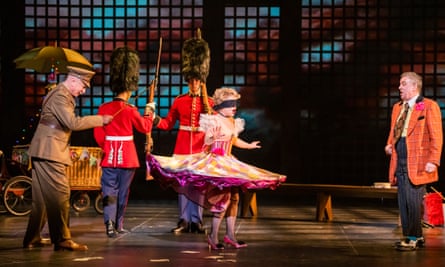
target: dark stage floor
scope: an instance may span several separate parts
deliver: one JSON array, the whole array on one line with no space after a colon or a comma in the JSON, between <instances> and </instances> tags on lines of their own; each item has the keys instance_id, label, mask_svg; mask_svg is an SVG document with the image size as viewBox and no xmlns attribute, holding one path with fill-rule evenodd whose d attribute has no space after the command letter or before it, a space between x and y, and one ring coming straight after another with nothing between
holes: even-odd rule
<instances>
[{"instance_id":1,"label":"dark stage floor","mask_svg":"<svg viewBox=\"0 0 445 267\"><path fill-rule=\"evenodd\" d=\"M425 228L426 247L415 251L405 252L396 251L392 244L399 238L398 213L394 201L388 201L360 199L333 199L334 220L330 222L314 222L315 208L311 200L288 197L283 201L277 200L279 191L266 197L258 194L259 215L255 218L239 218L238 223L237 236L248 243L248 247L240 249L228 248L222 251L209 251L205 235L193 234L174 235L169 231L175 226L177 219L177 207L175 199L139 201L131 201L128 208L125 225L131 232L112 239L106 237L101 215L92 208L80 213L72 211L71 228L74 240L89 245L88 252L54 252L51 246L30 250L22 248L22 241L28 217L20 217L4 214L0 215L0 266L61 266L65 267L74 266L130 266L182 266L186 267L233 266L255 267L284 266L374 266L443 266L445 259L445 241L442 227ZM206 213L204 218L206 227L210 225L210 214Z\"/></svg>"}]
</instances>

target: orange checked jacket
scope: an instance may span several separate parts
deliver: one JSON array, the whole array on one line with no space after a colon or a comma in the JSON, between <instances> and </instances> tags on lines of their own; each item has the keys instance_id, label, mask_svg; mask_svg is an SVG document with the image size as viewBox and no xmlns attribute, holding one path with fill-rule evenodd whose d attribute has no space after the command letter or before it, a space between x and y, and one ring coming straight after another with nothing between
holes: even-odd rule
<instances>
[{"instance_id":1,"label":"orange checked jacket","mask_svg":"<svg viewBox=\"0 0 445 267\"><path fill-rule=\"evenodd\" d=\"M425 166L428 161L439 167L443 141L442 120L441 111L439 105L433 100L419 96L411 114L406 135L408 176L411 181L414 185L419 185L431 183L438 180L438 169L432 173L425 172ZM403 106L403 102L398 102L393 106L391 120L391 127L387 141L387 144L392 144L393 149L390 160L389 175L389 181L392 185L396 185L397 181L395 175L397 163L397 154L393 138L395 124Z\"/></svg>"}]
</instances>

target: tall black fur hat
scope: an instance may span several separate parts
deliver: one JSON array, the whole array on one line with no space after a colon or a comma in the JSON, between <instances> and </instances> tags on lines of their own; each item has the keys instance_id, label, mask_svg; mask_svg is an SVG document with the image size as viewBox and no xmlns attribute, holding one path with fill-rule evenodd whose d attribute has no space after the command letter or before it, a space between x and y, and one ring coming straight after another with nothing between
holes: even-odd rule
<instances>
[{"instance_id":1,"label":"tall black fur hat","mask_svg":"<svg viewBox=\"0 0 445 267\"><path fill-rule=\"evenodd\" d=\"M182 73L185 81L189 81L190 79L195 78L199 80L204 83L206 83L206 80L209 74L210 62L210 50L208 44L205 40L201 38L201 33L199 28L197 31L197 37L191 38L186 40L183 45L182 50Z\"/></svg>"},{"instance_id":2,"label":"tall black fur hat","mask_svg":"<svg viewBox=\"0 0 445 267\"><path fill-rule=\"evenodd\" d=\"M120 47L113 50L110 60L110 84L112 92L118 94L125 91L135 91L138 89L140 69L140 59L137 51L133 49L126 47Z\"/></svg>"}]
</instances>

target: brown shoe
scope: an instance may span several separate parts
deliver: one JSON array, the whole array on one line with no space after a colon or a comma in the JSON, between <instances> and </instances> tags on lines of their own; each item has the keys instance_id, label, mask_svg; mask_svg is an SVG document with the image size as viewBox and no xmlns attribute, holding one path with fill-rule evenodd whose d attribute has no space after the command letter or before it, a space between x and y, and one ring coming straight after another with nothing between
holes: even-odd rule
<instances>
[{"instance_id":1,"label":"brown shoe","mask_svg":"<svg viewBox=\"0 0 445 267\"><path fill-rule=\"evenodd\" d=\"M65 240L55 245L54 250L55 251L63 250L76 251L84 251L88 250L88 249L87 245L79 244L71 240Z\"/></svg>"},{"instance_id":2,"label":"brown shoe","mask_svg":"<svg viewBox=\"0 0 445 267\"><path fill-rule=\"evenodd\" d=\"M47 245L51 245L51 240L47 238L43 238L39 240L39 241L26 244L23 245L23 248L31 249L35 248L39 248L43 247Z\"/></svg>"}]
</instances>

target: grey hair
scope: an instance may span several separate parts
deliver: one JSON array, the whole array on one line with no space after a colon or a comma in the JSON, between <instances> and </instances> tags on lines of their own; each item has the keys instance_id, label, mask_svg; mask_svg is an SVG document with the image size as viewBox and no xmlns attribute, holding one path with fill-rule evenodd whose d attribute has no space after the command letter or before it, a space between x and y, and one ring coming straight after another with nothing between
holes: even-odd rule
<instances>
[{"instance_id":1,"label":"grey hair","mask_svg":"<svg viewBox=\"0 0 445 267\"><path fill-rule=\"evenodd\" d=\"M400 78L404 78L405 77L409 79L415 83L417 84L417 88L420 92L422 88L422 77L416 73L414 72L405 72L400 75Z\"/></svg>"}]
</instances>

